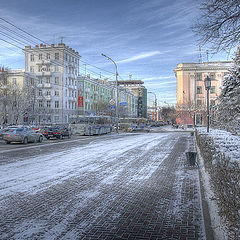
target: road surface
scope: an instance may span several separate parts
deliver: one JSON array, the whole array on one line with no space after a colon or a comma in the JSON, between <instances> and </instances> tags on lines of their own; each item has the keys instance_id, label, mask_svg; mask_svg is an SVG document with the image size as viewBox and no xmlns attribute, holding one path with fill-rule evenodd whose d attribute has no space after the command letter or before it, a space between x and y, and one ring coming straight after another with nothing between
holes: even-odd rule
<instances>
[{"instance_id":1,"label":"road surface","mask_svg":"<svg viewBox=\"0 0 240 240\"><path fill-rule=\"evenodd\" d=\"M0 240L19 239L45 239L49 240L62 239L185 239L205 239L198 174L197 169L189 167L185 158L185 153L189 139L190 133L157 133L125 134L96 137L78 139L46 145L31 146L0 151Z\"/></svg>"}]
</instances>

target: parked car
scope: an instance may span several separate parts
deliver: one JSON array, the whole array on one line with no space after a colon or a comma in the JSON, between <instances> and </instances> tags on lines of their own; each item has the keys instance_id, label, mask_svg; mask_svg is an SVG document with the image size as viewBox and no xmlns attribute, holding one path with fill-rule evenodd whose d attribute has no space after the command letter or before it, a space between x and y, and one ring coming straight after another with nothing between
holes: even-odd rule
<instances>
[{"instance_id":1,"label":"parked car","mask_svg":"<svg viewBox=\"0 0 240 240\"><path fill-rule=\"evenodd\" d=\"M70 138L71 134L69 129L64 127L48 127L50 128L45 128L42 133L43 133L43 134L47 139L54 138L63 139L61 138L66 137Z\"/></svg>"},{"instance_id":2,"label":"parked car","mask_svg":"<svg viewBox=\"0 0 240 240\"><path fill-rule=\"evenodd\" d=\"M14 128L9 128L8 131L4 132L3 136L2 137L4 141L8 144L9 144L12 142L20 142L26 144L29 142L42 142L43 140L43 135L40 133L36 133L32 128L26 127L18 127Z\"/></svg>"},{"instance_id":3,"label":"parked car","mask_svg":"<svg viewBox=\"0 0 240 240\"><path fill-rule=\"evenodd\" d=\"M0 138L2 138L5 132L6 133L9 129L13 129L18 127L6 127L8 128L4 128L0 129Z\"/></svg>"},{"instance_id":4,"label":"parked car","mask_svg":"<svg viewBox=\"0 0 240 240\"><path fill-rule=\"evenodd\" d=\"M144 125L140 125L142 124L138 125L133 125L131 129L131 132L150 132L150 128Z\"/></svg>"}]
</instances>

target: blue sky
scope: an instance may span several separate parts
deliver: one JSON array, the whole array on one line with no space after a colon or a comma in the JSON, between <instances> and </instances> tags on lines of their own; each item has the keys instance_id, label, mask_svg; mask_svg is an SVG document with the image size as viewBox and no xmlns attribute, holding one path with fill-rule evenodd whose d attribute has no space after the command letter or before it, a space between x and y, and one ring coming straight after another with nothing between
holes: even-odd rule
<instances>
[{"instance_id":1,"label":"blue sky","mask_svg":"<svg viewBox=\"0 0 240 240\"><path fill-rule=\"evenodd\" d=\"M176 104L176 79L173 71L179 62L198 62L199 58L198 44L190 28L192 24L199 15L199 0L70 0L66 1L58 0L47 1L23 0L1 1L0 17L12 22L32 34L49 43L58 43L62 35L65 43L80 53L83 61L103 69L103 71L86 64L86 70L93 77L98 77L101 71L102 78L111 76L107 71L114 72L114 65L100 54L103 53L109 56L117 62L119 70L120 80L128 80L131 73L133 79L143 79L148 90L157 93L158 105ZM21 50L1 41L3 37L0 32L0 64L13 69L18 68L24 68L24 56ZM227 60L227 55L210 55L208 60ZM85 71L84 62L80 62L80 71L83 75ZM149 105L153 102L153 95L149 93ZM202 54L204 62L206 60L205 47ZM8 25L0 20L0 31L2 26Z\"/></svg>"}]
</instances>

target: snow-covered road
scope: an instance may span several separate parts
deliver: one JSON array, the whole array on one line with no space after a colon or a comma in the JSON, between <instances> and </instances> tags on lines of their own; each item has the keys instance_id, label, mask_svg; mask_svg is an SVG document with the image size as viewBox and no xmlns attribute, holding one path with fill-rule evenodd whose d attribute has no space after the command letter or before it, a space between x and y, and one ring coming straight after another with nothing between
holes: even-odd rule
<instances>
[{"instance_id":1,"label":"snow-covered road","mask_svg":"<svg viewBox=\"0 0 240 240\"><path fill-rule=\"evenodd\" d=\"M195 169L186 171L184 167L184 152L187 145L187 133L165 133L157 134L151 133L149 134L125 135L118 137L106 137L70 147L59 149L55 152L42 151L38 154L28 155L23 158L20 153L14 157L16 161L10 161L0 165L1 176L0 181L0 239L106 239L113 239L117 238L126 239L132 235L142 237L148 234L161 236L183 234L179 228L181 224L188 227L189 234L197 239L204 239L199 191L198 176ZM166 223L163 228L159 227L165 220L173 223L167 230ZM154 228L159 226L158 230Z\"/></svg>"}]
</instances>

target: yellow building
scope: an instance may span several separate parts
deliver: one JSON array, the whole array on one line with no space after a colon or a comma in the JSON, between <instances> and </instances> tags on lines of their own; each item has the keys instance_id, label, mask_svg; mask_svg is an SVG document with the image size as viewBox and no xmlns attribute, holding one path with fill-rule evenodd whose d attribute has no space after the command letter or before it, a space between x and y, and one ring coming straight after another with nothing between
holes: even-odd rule
<instances>
[{"instance_id":1,"label":"yellow building","mask_svg":"<svg viewBox=\"0 0 240 240\"><path fill-rule=\"evenodd\" d=\"M177 122L179 124L190 124L203 125L207 122L205 121L206 115L206 92L204 82L204 80L208 75L211 79L210 100L210 106L216 104L221 91L221 87L223 83L224 76L227 74L228 70L231 66L231 62L227 61L222 62L217 62L191 63L182 63L177 65L177 68L174 69L177 80L177 109L178 113Z\"/></svg>"}]
</instances>

